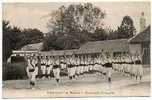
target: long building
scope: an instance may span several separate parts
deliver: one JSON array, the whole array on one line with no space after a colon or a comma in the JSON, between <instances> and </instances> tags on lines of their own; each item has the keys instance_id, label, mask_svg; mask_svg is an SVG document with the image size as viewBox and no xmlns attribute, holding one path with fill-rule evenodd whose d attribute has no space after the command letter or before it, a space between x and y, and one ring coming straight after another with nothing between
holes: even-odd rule
<instances>
[{"instance_id":1,"label":"long building","mask_svg":"<svg viewBox=\"0 0 152 100\"><path fill-rule=\"evenodd\" d=\"M111 56L114 56L118 54L128 53L129 52L129 48L128 50L129 46L128 39L118 39L114 40L108 40L102 41L88 42L80 47L80 50L85 51L100 52L102 51L107 52L111 54Z\"/></svg>"},{"instance_id":2,"label":"long building","mask_svg":"<svg viewBox=\"0 0 152 100\"><path fill-rule=\"evenodd\" d=\"M23 56L23 54L28 53L26 54L35 53L39 53L40 55L49 56L56 56L67 55L78 54L76 55L87 54L94 55L102 52L103 50L105 53L107 52L111 54L111 56L116 56L114 55L128 53L133 54L137 53L142 54L143 52L143 64L150 64L150 26L148 26L145 30L139 33L133 37L129 39L122 39L110 40L100 41L88 42L82 45L79 49L67 50L55 50L44 52L42 52L40 51L42 47L42 43L33 44L27 45L29 46L25 46L19 51L12 52L15 54L19 55L19 54ZM39 52L34 52L34 51L38 51Z\"/></svg>"},{"instance_id":3,"label":"long building","mask_svg":"<svg viewBox=\"0 0 152 100\"><path fill-rule=\"evenodd\" d=\"M129 53L134 54L136 53L143 54L142 56L142 60L144 64L150 64L150 32L151 34L150 28L150 24L145 30L139 33L127 41L130 43L129 48Z\"/></svg>"}]
</instances>

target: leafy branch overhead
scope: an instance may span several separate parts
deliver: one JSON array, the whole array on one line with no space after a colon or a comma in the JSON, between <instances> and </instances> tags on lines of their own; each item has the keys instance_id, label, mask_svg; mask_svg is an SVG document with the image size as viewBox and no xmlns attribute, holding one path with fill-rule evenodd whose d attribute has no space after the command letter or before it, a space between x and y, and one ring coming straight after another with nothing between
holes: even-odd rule
<instances>
[{"instance_id":1,"label":"leafy branch overhead","mask_svg":"<svg viewBox=\"0 0 152 100\"><path fill-rule=\"evenodd\" d=\"M97 27L101 27L103 23L102 20L105 16L105 12L104 12L98 8L94 6L90 3L84 3L86 4L70 5L68 7L62 6L58 9L56 11L52 12L50 17L51 17L48 23L47 24L48 28L51 29L57 33L63 32L71 32L76 31L76 32L80 31L85 30L89 32L94 32L96 28Z\"/></svg>"}]
</instances>

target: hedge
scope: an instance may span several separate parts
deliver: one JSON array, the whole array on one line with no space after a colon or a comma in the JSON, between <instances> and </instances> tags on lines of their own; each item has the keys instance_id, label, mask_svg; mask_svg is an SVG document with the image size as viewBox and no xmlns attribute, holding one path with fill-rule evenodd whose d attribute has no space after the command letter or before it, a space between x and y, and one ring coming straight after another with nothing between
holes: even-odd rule
<instances>
[{"instance_id":1,"label":"hedge","mask_svg":"<svg viewBox=\"0 0 152 100\"><path fill-rule=\"evenodd\" d=\"M4 81L5 80L9 80L22 79L26 79L27 78L26 69L26 64L23 62L19 62L21 63L3 63L3 77L2 75Z\"/></svg>"},{"instance_id":2,"label":"hedge","mask_svg":"<svg viewBox=\"0 0 152 100\"><path fill-rule=\"evenodd\" d=\"M12 56L11 59L11 63L15 63L24 62L26 61L24 57L22 56Z\"/></svg>"},{"instance_id":3,"label":"hedge","mask_svg":"<svg viewBox=\"0 0 152 100\"><path fill-rule=\"evenodd\" d=\"M26 67L26 63L24 62L21 62L17 63L3 63L3 77L2 75L3 79L4 80L12 80L23 79L27 79ZM62 69L60 73L61 76L67 76L67 69ZM38 77L41 78L42 77L42 73L39 65ZM50 74L52 78L53 77L54 77L52 70Z\"/></svg>"}]
</instances>

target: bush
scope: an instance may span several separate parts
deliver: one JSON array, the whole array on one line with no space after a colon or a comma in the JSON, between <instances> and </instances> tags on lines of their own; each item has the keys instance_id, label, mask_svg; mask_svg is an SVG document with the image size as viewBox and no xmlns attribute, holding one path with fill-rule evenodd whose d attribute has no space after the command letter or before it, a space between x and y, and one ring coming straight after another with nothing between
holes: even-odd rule
<instances>
[{"instance_id":1,"label":"bush","mask_svg":"<svg viewBox=\"0 0 152 100\"><path fill-rule=\"evenodd\" d=\"M14 63L25 62L25 58L22 56L12 56L11 58L11 62Z\"/></svg>"},{"instance_id":2,"label":"bush","mask_svg":"<svg viewBox=\"0 0 152 100\"><path fill-rule=\"evenodd\" d=\"M26 79L27 78L26 69L26 64L24 62L20 63L22 62L18 63L3 63L3 80L9 80L22 79Z\"/></svg>"},{"instance_id":3,"label":"bush","mask_svg":"<svg viewBox=\"0 0 152 100\"><path fill-rule=\"evenodd\" d=\"M5 80L12 80L23 79L27 79L28 77L27 76L26 69L26 65L28 65L24 62L19 62L21 63L3 63L3 77L2 75L4 81ZM60 75L63 76L68 76L67 69L61 69ZM38 77L41 78L42 77L42 73L40 68L40 64L39 66ZM54 78L53 72L52 70L50 74L52 78L53 76Z\"/></svg>"}]
</instances>

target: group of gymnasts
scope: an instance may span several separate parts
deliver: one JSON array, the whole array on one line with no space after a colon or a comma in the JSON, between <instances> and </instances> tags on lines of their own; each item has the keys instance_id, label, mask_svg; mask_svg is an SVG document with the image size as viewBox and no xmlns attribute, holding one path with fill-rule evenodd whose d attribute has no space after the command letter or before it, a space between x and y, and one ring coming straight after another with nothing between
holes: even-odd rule
<instances>
[{"instance_id":1,"label":"group of gymnasts","mask_svg":"<svg viewBox=\"0 0 152 100\"><path fill-rule=\"evenodd\" d=\"M38 77L42 79L49 78L47 79L51 79L52 77L51 75L53 74L53 77L55 79L57 83L59 83L61 79L61 71L64 70L65 70L67 75L70 80L72 80L76 78L80 78L86 74L98 73L106 77L107 81L109 82L113 81L111 79L113 71L117 71L123 74L131 77L135 77L136 79L140 78L140 80L141 80L143 73L142 60L140 55L134 55L124 54L118 55L114 57L110 56L110 54L104 53L100 53L92 55L93 54L84 54L78 55L73 53L72 55L55 55L57 56L39 55L31 54L31 55L26 57L27 59L27 66L26 70L28 77L30 81L30 87L34 87L36 82L36 78ZM39 75L39 71L41 71L41 75Z\"/></svg>"}]
</instances>

